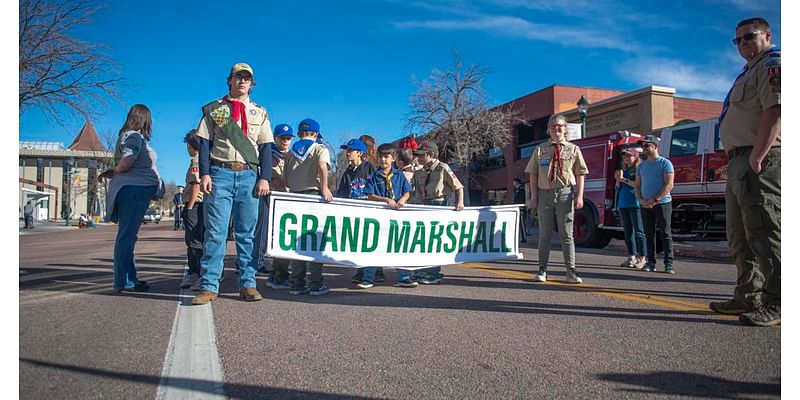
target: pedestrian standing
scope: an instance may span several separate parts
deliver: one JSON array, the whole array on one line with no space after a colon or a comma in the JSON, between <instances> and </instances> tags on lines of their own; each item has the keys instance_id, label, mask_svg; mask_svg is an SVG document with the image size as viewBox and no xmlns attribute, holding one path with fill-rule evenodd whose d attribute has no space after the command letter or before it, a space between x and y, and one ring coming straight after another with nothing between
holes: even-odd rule
<instances>
[{"instance_id":1,"label":"pedestrian standing","mask_svg":"<svg viewBox=\"0 0 800 400\"><path fill-rule=\"evenodd\" d=\"M520 178L513 178L513 198L514 204L523 204L520 210L519 237L519 242L527 242L527 224L526 222L528 214L528 208L524 206L527 202L526 199L525 188Z\"/></svg>"},{"instance_id":2,"label":"pedestrian standing","mask_svg":"<svg viewBox=\"0 0 800 400\"><path fill-rule=\"evenodd\" d=\"M392 144L386 143L380 145L377 150L380 164L378 170L369 177L366 184L366 193L369 200L385 202L390 209L400 209L406 204L412 191L410 183L404 174L394 166L396 148ZM378 267L365 267L363 271L363 279L357 286L363 289L372 288ZM411 279L407 271L398 270L399 276L398 287L414 287L417 285Z\"/></svg>"},{"instance_id":3,"label":"pedestrian standing","mask_svg":"<svg viewBox=\"0 0 800 400\"><path fill-rule=\"evenodd\" d=\"M290 192L320 196L323 201L329 202L334 198L328 186L328 172L330 168L330 154L326 147L316 142L320 132L320 124L309 117L298 124L297 134L299 139L293 146L285 165L285 178ZM313 296L327 295L330 291L324 284L322 271L323 263L293 260L290 264L291 275L289 295L300 295L308 293ZM309 282L306 284L306 273L307 269L309 274Z\"/></svg>"},{"instance_id":4,"label":"pedestrian standing","mask_svg":"<svg viewBox=\"0 0 800 400\"><path fill-rule=\"evenodd\" d=\"M646 158L637 168L634 187L637 198L640 202L646 241L647 259L644 267L645 271L652 272L656 271L656 247L657 233L661 237L664 254L664 273L675 274L673 263L673 245L671 224L672 206L671 190L674 182L674 168L672 162L659 155L660 138L653 135L646 135L644 139L637 142L642 148Z\"/></svg>"},{"instance_id":5,"label":"pedestrian standing","mask_svg":"<svg viewBox=\"0 0 800 400\"><path fill-rule=\"evenodd\" d=\"M107 200L107 215L109 220L118 224L113 256L114 274L113 288L119 292L125 291L144 292L150 288L146 281L138 279L134 251L139 229L148 206L157 194L161 180L157 167L157 158L155 150L149 145L152 134L152 119L150 110L144 105L136 104L130 109L124 124L120 130L114 156L115 166L100 174L98 178L110 178Z\"/></svg>"},{"instance_id":6,"label":"pedestrian standing","mask_svg":"<svg viewBox=\"0 0 800 400\"><path fill-rule=\"evenodd\" d=\"M24 229L34 229L33 216L34 208L32 200L29 200L23 208L24 222Z\"/></svg>"},{"instance_id":7,"label":"pedestrian standing","mask_svg":"<svg viewBox=\"0 0 800 400\"><path fill-rule=\"evenodd\" d=\"M582 279L577 275L575 260L575 248L573 236L573 224L574 210L583 207L584 180L588 170L579 146L566 141L567 127L566 119L561 113L551 117L548 122L549 140L537 146L525 169L529 176L531 196L530 207L537 210L539 230L538 242L539 270L535 278L537 282L546 282L547 276L552 232L556 224L558 228L566 271L566 282L571 283L582 283Z\"/></svg>"},{"instance_id":8,"label":"pedestrian standing","mask_svg":"<svg viewBox=\"0 0 800 400\"><path fill-rule=\"evenodd\" d=\"M414 190L415 202L419 204L438 206L448 206L448 195L455 193L456 199L455 211L460 211L464 209L463 194L463 186L450 167L438 159L439 152L438 147L435 143L429 141L420 146L417 150L413 152L419 162L424 167L416 171L412 179ZM443 277L440 265L415 271L414 276L415 280L423 284L439 284Z\"/></svg>"},{"instance_id":9,"label":"pedestrian standing","mask_svg":"<svg viewBox=\"0 0 800 400\"><path fill-rule=\"evenodd\" d=\"M184 203L183 202L184 186L177 186L177 191L173 197L174 213L173 211L174 221L174 225L173 230L177 230L181 229L182 225L182 220Z\"/></svg>"},{"instance_id":10,"label":"pedestrian standing","mask_svg":"<svg viewBox=\"0 0 800 400\"><path fill-rule=\"evenodd\" d=\"M191 129L184 138L190 158L190 162L185 177L186 190L182 192L181 204L183 204L181 217L183 221L185 243L187 247L187 260L188 270L185 277L181 283L180 288L185 289L199 290L201 281L201 262L203 254L203 244L205 232L205 223L203 201L203 194L200 189L199 156L200 139L196 135L196 129Z\"/></svg>"},{"instance_id":11,"label":"pedestrian standing","mask_svg":"<svg viewBox=\"0 0 800 400\"><path fill-rule=\"evenodd\" d=\"M263 299L256 287L256 261L253 257L254 232L258 213L258 197L268 194L271 175L271 144L273 140L269 117L266 109L250 100L250 90L255 84L253 70L248 64L238 63L233 66L227 78L228 95L202 106L203 116L197 128L197 135L200 140L199 165L201 180L200 187L205 195L204 201L206 230L203 247L201 292L192 299L192 304L204 304L217 299L222 275L229 221L233 217L239 276L239 296L246 301L257 301Z\"/></svg>"},{"instance_id":12,"label":"pedestrian standing","mask_svg":"<svg viewBox=\"0 0 800 400\"><path fill-rule=\"evenodd\" d=\"M722 145L728 154L726 196L726 230L730 252L737 267L737 282L732 299L724 302L711 302L710 309L723 314L738 314L742 323L758 326L773 326L781 323L781 117L780 92L781 52L771 41L771 28L764 18L749 18L738 23L734 41L740 54L747 62L725 99L719 120Z\"/></svg>"},{"instance_id":13,"label":"pedestrian standing","mask_svg":"<svg viewBox=\"0 0 800 400\"><path fill-rule=\"evenodd\" d=\"M620 266L642 269L646 262L647 249L641 213L641 206L636 196L635 190L636 186L636 170L640 162L638 148L627 148L622 150L622 169L615 175L616 183L615 188L617 197L616 203L624 233L624 239L629 257Z\"/></svg>"},{"instance_id":14,"label":"pedestrian standing","mask_svg":"<svg viewBox=\"0 0 800 400\"><path fill-rule=\"evenodd\" d=\"M286 124L279 124L274 128L273 135L276 142L272 144L271 148L272 154L272 169L271 192L288 192L288 188L284 175L285 165L294 134L292 128ZM272 273L267 281L267 285L273 289L278 290L286 290L290 288L289 279L289 267L290 261L286 259L272 257ZM263 249L266 247L266 232L268 224L265 216L262 225L262 230L257 229L263 236L263 240L258 240ZM269 204L268 197L265 204ZM259 253L264 254L263 250Z\"/></svg>"}]
</instances>

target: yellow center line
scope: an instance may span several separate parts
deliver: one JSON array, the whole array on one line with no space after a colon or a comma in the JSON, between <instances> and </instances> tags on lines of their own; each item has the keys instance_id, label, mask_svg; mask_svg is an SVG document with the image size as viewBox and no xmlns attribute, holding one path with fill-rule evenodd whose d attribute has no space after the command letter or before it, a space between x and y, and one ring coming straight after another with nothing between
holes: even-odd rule
<instances>
[{"instance_id":1,"label":"yellow center line","mask_svg":"<svg viewBox=\"0 0 800 400\"><path fill-rule=\"evenodd\" d=\"M709 315L716 316L728 320L738 320L738 316L724 315L715 313L708 309L708 304L681 300L658 296L636 293L632 293L628 290L620 289L605 288L588 284L572 284L562 280L549 280L538 284L556 285L599 295L625 301L630 301L694 314ZM526 280L533 280L535 274L531 272L526 272L508 269L496 268L483 264L477 263L463 263L458 266L477 270L504 277L515 278Z\"/></svg>"}]
</instances>

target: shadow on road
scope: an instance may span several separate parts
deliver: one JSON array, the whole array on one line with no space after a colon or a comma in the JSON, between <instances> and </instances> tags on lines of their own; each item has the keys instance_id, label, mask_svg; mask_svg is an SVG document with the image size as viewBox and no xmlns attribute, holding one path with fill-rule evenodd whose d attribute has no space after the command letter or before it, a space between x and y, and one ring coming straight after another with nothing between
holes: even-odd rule
<instances>
[{"instance_id":1,"label":"shadow on road","mask_svg":"<svg viewBox=\"0 0 800 400\"><path fill-rule=\"evenodd\" d=\"M370 399L369 397L365 397L279 388L263 386L217 382L187 378L177 378L173 377L165 381L172 387L185 390L193 390L198 399L203 394L218 395L213 388L223 387L225 393L229 398L240 399L252 399L259 398L282 399ZM147 384L153 386L154 391L159 384L165 384L160 376L129 373L55 363L24 358L20 358L20 362L39 367L69 371L74 373L124 381Z\"/></svg>"},{"instance_id":2,"label":"shadow on road","mask_svg":"<svg viewBox=\"0 0 800 400\"><path fill-rule=\"evenodd\" d=\"M602 380L638 387L639 388L621 389L625 392L639 396L647 394L671 395L691 397L719 398L732 399L752 397L754 395L769 395L780 396L781 388L780 382L774 383L741 382L705 375L693 373L670 371L659 371L645 374L624 374L620 373L608 374L600 374L596 377Z\"/></svg>"}]
</instances>

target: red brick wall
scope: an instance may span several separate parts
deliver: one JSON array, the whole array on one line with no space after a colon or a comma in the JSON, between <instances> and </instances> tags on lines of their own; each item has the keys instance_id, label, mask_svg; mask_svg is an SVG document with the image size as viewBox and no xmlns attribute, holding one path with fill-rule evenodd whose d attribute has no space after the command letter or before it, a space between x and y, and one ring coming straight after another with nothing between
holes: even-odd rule
<instances>
[{"instance_id":1,"label":"red brick wall","mask_svg":"<svg viewBox=\"0 0 800 400\"><path fill-rule=\"evenodd\" d=\"M674 123L684 119L691 119L695 121L719 117L722 107L722 103L714 101L692 99L675 97L673 110L674 114Z\"/></svg>"},{"instance_id":2,"label":"red brick wall","mask_svg":"<svg viewBox=\"0 0 800 400\"><path fill-rule=\"evenodd\" d=\"M612 97L624 94L624 91L610 90L593 88L581 87L561 86L555 85L552 113L556 113L567 110L577 108L577 102L581 96L585 96L590 103L590 108L592 103L598 102ZM572 107L562 110L558 108L563 104L568 104Z\"/></svg>"}]
</instances>

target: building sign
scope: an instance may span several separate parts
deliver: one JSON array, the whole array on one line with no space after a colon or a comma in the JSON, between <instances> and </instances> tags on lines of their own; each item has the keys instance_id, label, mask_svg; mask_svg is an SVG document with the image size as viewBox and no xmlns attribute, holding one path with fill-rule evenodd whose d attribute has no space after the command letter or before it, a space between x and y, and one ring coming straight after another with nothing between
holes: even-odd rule
<instances>
[{"instance_id":1,"label":"building sign","mask_svg":"<svg viewBox=\"0 0 800 400\"><path fill-rule=\"evenodd\" d=\"M582 124L580 123L568 123L567 130L568 128L567 136L567 140L572 141L572 140L576 140L581 138L581 130Z\"/></svg>"},{"instance_id":2,"label":"building sign","mask_svg":"<svg viewBox=\"0 0 800 400\"><path fill-rule=\"evenodd\" d=\"M639 121L638 106L634 105L623 109L613 111L599 115L591 116L587 119L587 136L595 134L602 134L627 129L635 128L639 126Z\"/></svg>"}]
</instances>

